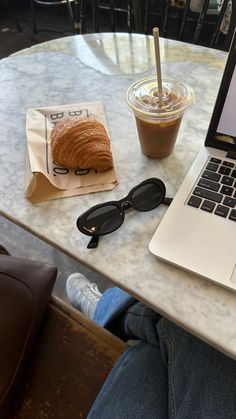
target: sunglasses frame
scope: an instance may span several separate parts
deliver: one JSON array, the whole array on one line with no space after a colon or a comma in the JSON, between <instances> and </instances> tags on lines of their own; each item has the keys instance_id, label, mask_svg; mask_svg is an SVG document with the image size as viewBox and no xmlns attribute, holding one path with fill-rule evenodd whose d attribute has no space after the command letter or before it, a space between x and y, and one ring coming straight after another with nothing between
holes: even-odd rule
<instances>
[{"instance_id":1,"label":"sunglasses frame","mask_svg":"<svg viewBox=\"0 0 236 419\"><path fill-rule=\"evenodd\" d=\"M131 189L129 193L125 197L120 200L107 201L107 202L95 205L78 217L76 224L79 231L88 236L91 236L92 238L88 246L89 247L96 247L98 243L98 238L106 235L110 234L118 229L124 223L125 215L125 211L131 208L133 208L139 211L144 212L150 211L158 207L162 203L169 205L169 198L165 198L166 190L165 186L162 180L155 178L150 178L143 181ZM94 211L100 208L112 205L120 210L121 222L116 228L109 232L101 233L97 234L87 230L85 226L87 217ZM145 185L151 183L159 186L160 190L160 199L154 207L150 209L141 209L136 206L132 201L132 196L136 190Z\"/></svg>"}]
</instances>

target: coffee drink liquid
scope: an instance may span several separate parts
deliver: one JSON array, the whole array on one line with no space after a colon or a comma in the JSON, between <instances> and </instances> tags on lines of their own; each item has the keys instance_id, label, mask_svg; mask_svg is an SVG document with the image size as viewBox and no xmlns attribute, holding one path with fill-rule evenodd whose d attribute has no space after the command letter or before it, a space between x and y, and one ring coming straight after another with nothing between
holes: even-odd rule
<instances>
[{"instance_id":1,"label":"coffee drink liquid","mask_svg":"<svg viewBox=\"0 0 236 419\"><path fill-rule=\"evenodd\" d=\"M153 120L146 120L139 117L135 116L138 133L139 137L140 145L142 153L148 157L157 158L163 158L168 156L172 151L175 143L182 117L176 118L176 119L164 122L160 122Z\"/></svg>"}]
</instances>

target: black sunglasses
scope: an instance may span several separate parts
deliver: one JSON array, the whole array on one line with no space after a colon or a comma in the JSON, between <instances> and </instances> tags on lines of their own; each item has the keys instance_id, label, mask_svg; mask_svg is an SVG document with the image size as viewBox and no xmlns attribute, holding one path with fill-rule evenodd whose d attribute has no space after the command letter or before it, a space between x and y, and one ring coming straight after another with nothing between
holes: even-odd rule
<instances>
[{"instance_id":1,"label":"black sunglasses","mask_svg":"<svg viewBox=\"0 0 236 419\"><path fill-rule=\"evenodd\" d=\"M172 200L173 199L165 197L166 191L165 184L159 179L153 177L142 182L131 190L126 197L118 201L111 201L93 206L79 217L77 220L77 228L84 234L92 237L87 247L90 248L95 248L98 244L99 237L109 234L115 231L123 224L125 216L125 211L131 208L141 211L149 211L154 209L162 203L169 206Z\"/></svg>"}]
</instances>

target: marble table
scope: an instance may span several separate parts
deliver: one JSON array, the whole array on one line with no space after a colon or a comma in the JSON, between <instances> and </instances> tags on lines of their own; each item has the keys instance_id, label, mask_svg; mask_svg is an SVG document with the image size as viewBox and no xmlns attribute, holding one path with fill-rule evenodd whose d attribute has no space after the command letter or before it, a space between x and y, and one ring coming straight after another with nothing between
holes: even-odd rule
<instances>
[{"instance_id":1,"label":"marble table","mask_svg":"<svg viewBox=\"0 0 236 419\"><path fill-rule=\"evenodd\" d=\"M125 102L125 91L132 82L147 75L155 75L152 37L143 35L107 33L79 35L43 43L1 60L0 67L1 184L0 214L84 264L102 274L113 283L126 290L184 328L230 356L236 359L236 294L230 291L156 259L148 250L148 244L166 210L164 205L148 213L132 211L127 214L124 225L114 233L101 239L97 249L87 249L88 238L80 233L75 226L77 217L92 205L108 200L121 199L137 183L149 177L159 177L165 182L168 196L173 197L203 143L226 59L226 53L167 39L161 39L162 72L187 82L194 88L196 95L195 105L184 115L174 152L165 160L151 160L141 154L134 120ZM24 187L26 140L25 124L27 108L68 104L100 99L104 105L111 138L119 183L114 190L32 204L24 196Z\"/></svg>"}]
</instances>

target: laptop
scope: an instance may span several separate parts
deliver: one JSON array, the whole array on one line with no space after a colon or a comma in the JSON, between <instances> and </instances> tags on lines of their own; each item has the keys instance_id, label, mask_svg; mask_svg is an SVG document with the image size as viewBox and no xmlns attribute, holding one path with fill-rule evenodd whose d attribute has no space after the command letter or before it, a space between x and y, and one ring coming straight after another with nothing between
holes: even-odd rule
<instances>
[{"instance_id":1,"label":"laptop","mask_svg":"<svg viewBox=\"0 0 236 419\"><path fill-rule=\"evenodd\" d=\"M216 101L204 146L194 162L170 206L167 210L149 244L149 248L152 254L161 259L221 285L236 291L236 32L233 39Z\"/></svg>"}]
</instances>

